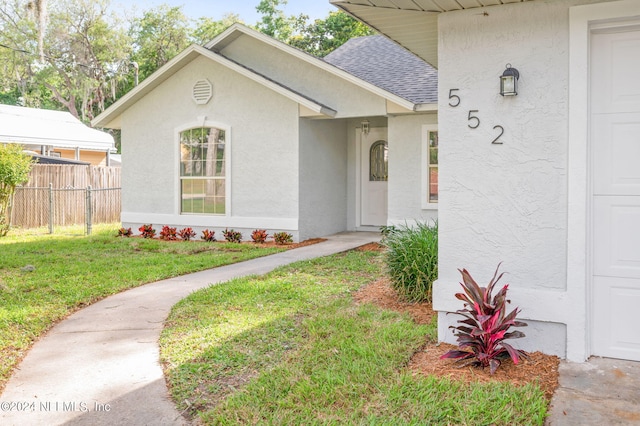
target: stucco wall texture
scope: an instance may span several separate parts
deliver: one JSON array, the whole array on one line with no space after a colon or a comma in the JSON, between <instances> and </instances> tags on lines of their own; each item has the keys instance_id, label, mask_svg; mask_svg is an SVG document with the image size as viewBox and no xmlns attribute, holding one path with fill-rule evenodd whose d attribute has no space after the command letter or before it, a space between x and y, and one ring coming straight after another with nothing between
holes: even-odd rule
<instances>
[{"instance_id":1,"label":"stucco wall texture","mask_svg":"<svg viewBox=\"0 0 640 426\"><path fill-rule=\"evenodd\" d=\"M569 11L571 6L593 3L597 1L560 0L523 3L485 8L486 14L478 13L478 9L440 14L439 23L439 72L440 196L439 209L440 249L439 279L434 290L434 307L440 311L440 339L452 342L456 340L447 327L457 321L456 315L444 315L462 307L453 295L460 290L458 269L467 268L478 282L487 284L500 261L506 274L502 283L510 283L511 307L520 306L524 320L535 318L524 331L527 337L513 342L528 350L540 350L564 357L566 353L566 325L574 320L571 301L565 293L567 273L567 162L569 100ZM518 97L502 97L499 93L499 78L508 63L520 71ZM501 131L493 126L503 126L504 133L497 144L491 144ZM460 106L452 107L457 101L449 98L452 93L460 98Z\"/></svg>"},{"instance_id":2,"label":"stucco wall texture","mask_svg":"<svg viewBox=\"0 0 640 426\"><path fill-rule=\"evenodd\" d=\"M123 189L123 221L135 222L139 214L157 215L156 219L170 225L186 221L195 226L241 226L240 222L235 224L220 216L179 216L179 194L178 177L179 151L176 130L191 125L201 125L204 119L228 130L227 141L230 147L230 178L231 186L230 215L239 218L277 218L281 221L297 218L298 188L298 104L224 67L204 58L198 58L178 72L126 111L123 116L123 157L135 159L136 167L123 168L123 178L128 183ZM192 89L195 82L205 77L213 84L213 98L207 105L198 105L192 101Z\"/></svg>"},{"instance_id":3,"label":"stucco wall texture","mask_svg":"<svg viewBox=\"0 0 640 426\"><path fill-rule=\"evenodd\" d=\"M210 59L199 57L186 65L122 114L123 161L136 166L123 168L123 178L127 183L123 190L122 226L137 228L143 223L181 227L192 226L197 232L206 228L221 231L228 227L240 230L247 240L252 229L265 228L271 233L283 230L292 233L296 241L356 228L356 205L360 195L356 193L356 137L363 118L368 118L373 125L390 126L389 140L395 171L390 178L392 190L396 192L390 212L399 220L424 218L420 209L421 125L436 122L436 115L431 113L386 118L386 103L384 99L327 71L249 38L240 37L224 50L224 54L277 81L286 81L292 89L305 88L304 93L313 93L319 101L338 111L338 118L313 119L299 117L299 105L294 101ZM180 131L204 125L225 129L228 148L229 202L226 215L180 215L180 204L178 136ZM194 83L205 78L213 85L213 97L206 105L198 105L191 99Z\"/></svg>"},{"instance_id":4,"label":"stucco wall texture","mask_svg":"<svg viewBox=\"0 0 640 426\"><path fill-rule=\"evenodd\" d=\"M293 60L291 55L276 48L259 43L245 35L240 37L222 51L222 54L244 65L278 81L286 82L287 87L296 90L337 111L337 118L372 115L386 115L386 103L384 99L337 76L324 71L301 60Z\"/></svg>"},{"instance_id":5,"label":"stucco wall texture","mask_svg":"<svg viewBox=\"0 0 640 426\"><path fill-rule=\"evenodd\" d=\"M299 212L300 236L301 240L322 235L327 235L347 230L347 175L348 171L347 154L347 133L346 120L316 120L300 119L300 167Z\"/></svg>"},{"instance_id":6,"label":"stucco wall texture","mask_svg":"<svg viewBox=\"0 0 640 426\"><path fill-rule=\"evenodd\" d=\"M423 125L430 124L437 124L437 114L431 113L390 117L388 130L389 146L388 223L392 225L411 225L417 221L431 223L437 219L438 209L437 204L432 205L429 209L422 209L421 180L427 166L428 159L422 156Z\"/></svg>"}]
</instances>

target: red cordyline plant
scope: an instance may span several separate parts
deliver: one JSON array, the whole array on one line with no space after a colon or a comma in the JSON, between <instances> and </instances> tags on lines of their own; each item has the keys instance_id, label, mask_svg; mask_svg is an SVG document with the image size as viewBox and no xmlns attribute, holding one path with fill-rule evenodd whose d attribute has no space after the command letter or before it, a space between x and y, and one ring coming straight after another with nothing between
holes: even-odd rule
<instances>
[{"instance_id":1,"label":"red cordyline plant","mask_svg":"<svg viewBox=\"0 0 640 426\"><path fill-rule=\"evenodd\" d=\"M442 359L472 360L473 365L485 367L490 366L490 373L494 374L503 359L511 358L514 364L518 364L520 358L528 358L527 352L514 348L503 340L524 337L524 333L517 331L507 332L512 327L520 327L528 325L515 319L520 310L516 308L506 315L506 305L511 301L506 299L508 284L492 297L493 288L505 273L498 275L499 264L492 279L486 287L480 287L466 269L460 270L463 280L462 287L465 293L456 293L456 297L464 302L465 309L456 311L466 319L457 321L462 325L451 326L457 338L459 350L452 350L441 356Z\"/></svg>"}]
</instances>

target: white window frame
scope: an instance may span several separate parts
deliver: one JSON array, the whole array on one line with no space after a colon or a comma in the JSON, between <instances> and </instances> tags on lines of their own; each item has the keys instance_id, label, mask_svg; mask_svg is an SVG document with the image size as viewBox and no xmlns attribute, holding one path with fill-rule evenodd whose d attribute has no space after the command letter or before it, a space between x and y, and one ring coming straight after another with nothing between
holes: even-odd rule
<instances>
[{"instance_id":1,"label":"white window frame","mask_svg":"<svg viewBox=\"0 0 640 426\"><path fill-rule=\"evenodd\" d=\"M176 184L175 189L176 198L175 213L180 216L224 217L230 217L231 215L231 156L231 127L222 123L206 120L206 117L199 117L197 120L187 123L174 129L174 138L176 145L176 158L174 162L175 166L175 180ZM185 131L197 128L216 128L225 131L225 173L224 177L225 181L225 214L186 213L182 213L182 202L181 187L182 177L180 171L180 134Z\"/></svg>"},{"instance_id":2,"label":"white window frame","mask_svg":"<svg viewBox=\"0 0 640 426\"><path fill-rule=\"evenodd\" d=\"M438 210L438 202L433 202L429 201L430 171L431 167L430 163L429 146L429 132L438 132L438 128L437 124L431 124L427 125L423 125L421 133L421 171L422 175L421 184L421 206L423 210Z\"/></svg>"}]
</instances>

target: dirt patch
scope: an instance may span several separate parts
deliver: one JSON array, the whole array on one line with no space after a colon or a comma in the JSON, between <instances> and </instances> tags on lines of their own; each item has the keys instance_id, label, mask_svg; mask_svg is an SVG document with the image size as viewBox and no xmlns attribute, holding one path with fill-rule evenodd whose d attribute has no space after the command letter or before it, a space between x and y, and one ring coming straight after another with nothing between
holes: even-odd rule
<instances>
[{"instance_id":1,"label":"dirt patch","mask_svg":"<svg viewBox=\"0 0 640 426\"><path fill-rule=\"evenodd\" d=\"M379 252L384 250L384 246L379 243L376 242L372 242L356 248L357 251L374 251Z\"/></svg>"},{"instance_id":2,"label":"dirt patch","mask_svg":"<svg viewBox=\"0 0 640 426\"><path fill-rule=\"evenodd\" d=\"M443 343L426 342L414 355L408 365L413 374L431 375L448 378L452 380L484 383L489 382L508 382L520 386L529 383L538 383L549 401L558 385L558 375L559 357L546 355L539 352L531 353L529 360L522 360L517 366L510 360L504 361L493 376L488 370L459 363L450 360L443 360L439 357L456 346ZM385 278L372 283L360 289L354 296L355 300L360 303L371 303L386 309L407 313L419 324L428 324L436 314L433 310L430 303L409 303L399 300L397 294L390 284L389 280Z\"/></svg>"}]
</instances>

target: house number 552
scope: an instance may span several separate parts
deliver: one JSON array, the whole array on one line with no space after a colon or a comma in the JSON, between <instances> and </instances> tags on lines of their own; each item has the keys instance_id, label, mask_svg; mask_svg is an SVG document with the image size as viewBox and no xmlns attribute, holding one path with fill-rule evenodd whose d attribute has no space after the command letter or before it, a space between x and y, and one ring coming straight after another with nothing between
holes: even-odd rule
<instances>
[{"instance_id":1,"label":"house number 552","mask_svg":"<svg viewBox=\"0 0 640 426\"><path fill-rule=\"evenodd\" d=\"M468 127L472 129L476 129L480 126L481 122L479 116L478 117L479 110L468 110ZM449 94L449 106L453 108L457 107L461 104L461 99L457 92L461 89L450 89ZM504 127L500 125L493 126L493 130L497 130L497 136L492 140L491 144L503 144L503 141L501 139L504 133Z\"/></svg>"}]
</instances>

